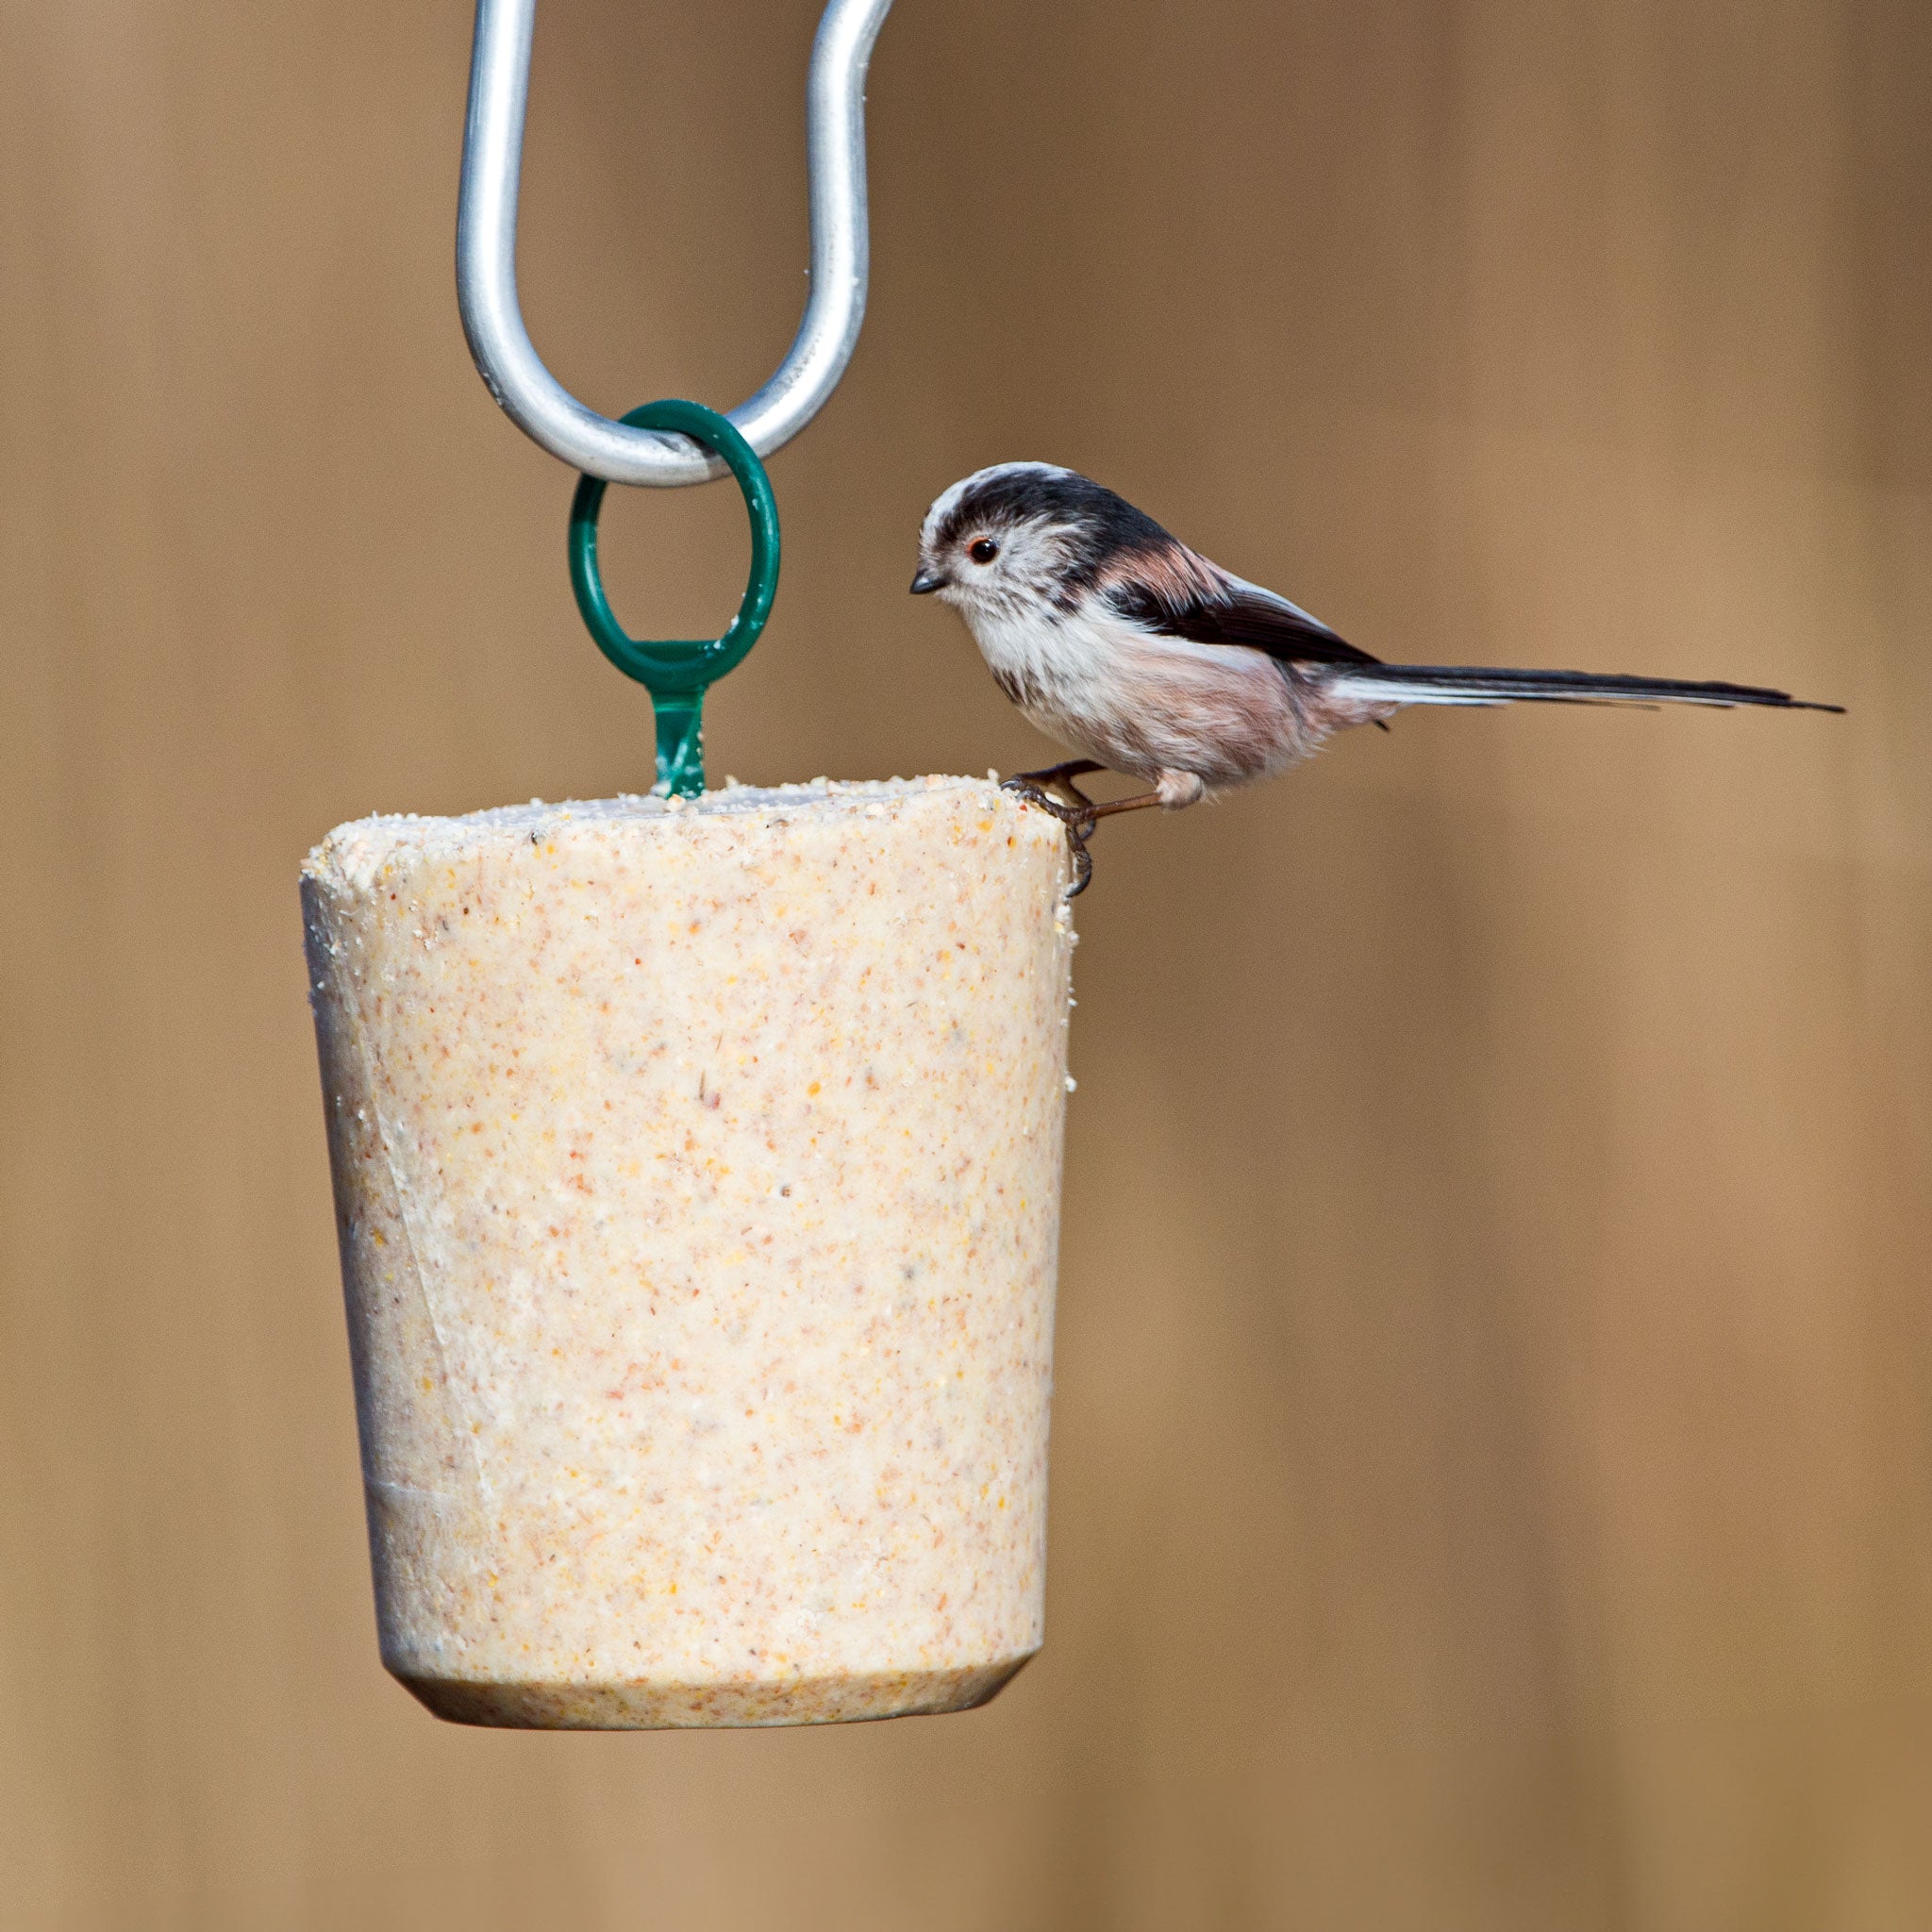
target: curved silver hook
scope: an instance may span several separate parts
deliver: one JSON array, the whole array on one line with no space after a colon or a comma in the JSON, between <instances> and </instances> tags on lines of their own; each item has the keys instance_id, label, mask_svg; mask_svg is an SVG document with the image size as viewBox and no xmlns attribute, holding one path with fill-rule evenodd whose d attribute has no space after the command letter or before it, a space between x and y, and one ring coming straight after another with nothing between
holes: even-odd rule
<instances>
[{"instance_id":1,"label":"curved silver hook","mask_svg":"<svg viewBox=\"0 0 1932 1932\"><path fill-rule=\"evenodd\" d=\"M459 197L457 258L459 307L470 349L488 388L511 419L539 444L575 469L619 483L664 487L696 484L725 474L724 465L682 437L629 427L589 409L561 387L539 358L522 318L515 279L515 239L520 167L536 0L478 0ZM869 57L892 0L828 0L816 35L808 82L808 155L810 234L810 291L797 335L774 375L728 416L760 456L774 451L798 433L827 400L850 359L863 321L869 268L862 89Z\"/></svg>"}]
</instances>

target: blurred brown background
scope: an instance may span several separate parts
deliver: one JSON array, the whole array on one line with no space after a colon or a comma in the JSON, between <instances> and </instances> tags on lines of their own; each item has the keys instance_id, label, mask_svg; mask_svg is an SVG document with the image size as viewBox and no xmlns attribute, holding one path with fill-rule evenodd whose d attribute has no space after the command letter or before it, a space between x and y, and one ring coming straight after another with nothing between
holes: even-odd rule
<instances>
[{"instance_id":1,"label":"blurred brown background","mask_svg":"<svg viewBox=\"0 0 1932 1932\"><path fill-rule=\"evenodd\" d=\"M635 789L649 777L649 712L582 635L562 562L569 476L497 414L465 358L450 271L468 7L217 0L19 0L0 12L0 1926L43 1928L476 1927L1657 1932L1915 1932L1932 1923L1932 14L1920 0L1240 0L899 6L872 69L874 293L858 361L826 415L775 462L789 558L773 631L712 706L712 770L751 779L1014 767L1041 758L949 614L906 599L917 519L940 486L983 461L1038 455L1091 469L1240 571L1280 585L1384 656L1730 675L1847 701L1850 718L1543 712L1410 717L1220 808L1107 828L1083 923L1064 1234L1049 1649L985 1712L832 1732L568 1738L467 1733L437 1724L379 1673L293 878L304 848L344 817ZM804 291L802 87L814 0L542 0L525 196L523 289L537 341L573 389L610 412L662 392L735 403L787 344ZM716 625L742 580L737 497L613 491L605 550L634 629Z\"/></svg>"}]
</instances>

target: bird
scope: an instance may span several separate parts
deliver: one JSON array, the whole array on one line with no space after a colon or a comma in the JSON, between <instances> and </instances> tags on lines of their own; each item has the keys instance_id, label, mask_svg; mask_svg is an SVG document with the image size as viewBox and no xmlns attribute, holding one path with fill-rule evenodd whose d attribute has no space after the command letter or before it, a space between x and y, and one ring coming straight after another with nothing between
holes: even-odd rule
<instances>
[{"instance_id":1,"label":"bird","mask_svg":"<svg viewBox=\"0 0 1932 1932\"><path fill-rule=\"evenodd\" d=\"M1016 460L981 469L953 484L933 502L923 523L911 593L934 595L958 611L1004 694L1043 733L1078 756L1006 780L1007 787L1062 820L1074 854L1069 898L1086 890L1093 867L1087 841L1102 818L1146 808L1178 808L1302 763L1341 728L1386 722L1409 705L1488 707L1525 701L1581 704L1754 706L1840 713L1842 707L1799 700L1783 691L1751 685L1563 671L1389 664L1374 657L1282 595L1221 568L1114 491L1066 467ZM1100 804L1074 781L1106 770L1141 779L1151 790Z\"/></svg>"}]
</instances>

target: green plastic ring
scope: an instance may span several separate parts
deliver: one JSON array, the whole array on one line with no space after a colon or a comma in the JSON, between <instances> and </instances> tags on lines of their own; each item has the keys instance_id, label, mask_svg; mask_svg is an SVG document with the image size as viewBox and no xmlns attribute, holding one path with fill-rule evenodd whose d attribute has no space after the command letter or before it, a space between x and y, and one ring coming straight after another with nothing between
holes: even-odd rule
<instances>
[{"instance_id":1,"label":"green plastic ring","mask_svg":"<svg viewBox=\"0 0 1932 1932\"><path fill-rule=\"evenodd\" d=\"M650 690L657 713L658 794L693 797L703 791L702 702L706 689L742 661L764 629L775 593L780 561L780 531L774 497L762 462L736 427L724 417L694 402L666 398L634 408L622 419L628 425L680 432L724 459L741 488L748 511L752 552L747 586L737 615L719 639L699 641L631 639L617 622L605 592L598 566L597 522L608 485L602 478L581 475L573 501L569 529L570 571L578 608L594 641L612 665Z\"/></svg>"}]
</instances>

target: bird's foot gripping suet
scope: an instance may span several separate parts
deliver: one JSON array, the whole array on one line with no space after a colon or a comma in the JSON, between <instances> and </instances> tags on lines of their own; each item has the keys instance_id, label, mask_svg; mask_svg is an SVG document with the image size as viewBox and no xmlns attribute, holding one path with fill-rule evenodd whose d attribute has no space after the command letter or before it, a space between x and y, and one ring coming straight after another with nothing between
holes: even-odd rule
<instances>
[{"instance_id":1,"label":"bird's foot gripping suet","mask_svg":"<svg viewBox=\"0 0 1932 1932\"><path fill-rule=\"evenodd\" d=\"M1200 801L1206 788L1197 774L1174 771L1160 772L1155 791L1124 799L1096 804L1072 783L1072 776L1105 769L1095 761L1082 759L1008 778L1001 787L1058 818L1066 828L1074 858L1074 876L1066 895L1069 900L1085 891L1091 878L1092 861L1087 842L1100 819L1127 811L1155 808L1176 809ZM1055 797L1044 787L1053 783L1071 795L1071 802Z\"/></svg>"},{"instance_id":2,"label":"bird's foot gripping suet","mask_svg":"<svg viewBox=\"0 0 1932 1932\"><path fill-rule=\"evenodd\" d=\"M1098 808L1073 786L1066 774L1068 767L1056 767L1041 773L1015 774L1003 781L1001 788L1058 819L1066 830L1074 874L1064 896L1069 900L1081 894L1091 881L1092 859L1087 841L1097 822ZM1061 800L1044 789L1045 783L1060 782L1078 803Z\"/></svg>"},{"instance_id":3,"label":"bird's foot gripping suet","mask_svg":"<svg viewBox=\"0 0 1932 1932\"><path fill-rule=\"evenodd\" d=\"M1046 788L1057 786L1078 805L1085 806L1093 803L1072 781L1077 777L1103 771L1107 768L1095 759L1084 758L1063 761L1047 768L1011 774L1001 789Z\"/></svg>"}]
</instances>

